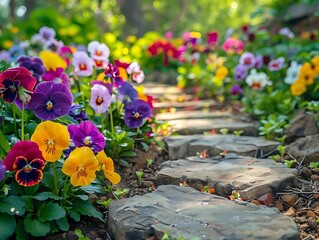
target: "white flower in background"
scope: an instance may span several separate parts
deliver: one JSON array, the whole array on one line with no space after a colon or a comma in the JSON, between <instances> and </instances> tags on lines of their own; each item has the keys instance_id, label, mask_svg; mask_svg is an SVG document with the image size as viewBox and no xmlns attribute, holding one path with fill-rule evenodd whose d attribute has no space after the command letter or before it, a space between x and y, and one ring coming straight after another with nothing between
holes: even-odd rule
<instances>
[{"instance_id":1,"label":"white flower in background","mask_svg":"<svg viewBox=\"0 0 319 240\"><path fill-rule=\"evenodd\" d=\"M284 80L285 83L290 85L294 83L298 78L300 71L300 69L302 65L301 65L294 61L292 61L290 67L287 69L286 76Z\"/></svg>"},{"instance_id":2,"label":"white flower in background","mask_svg":"<svg viewBox=\"0 0 319 240\"><path fill-rule=\"evenodd\" d=\"M109 62L110 49L108 48L106 44L102 43L100 43L97 41L93 41L88 44L88 51L90 54L90 55L94 62L97 69L105 69L107 66Z\"/></svg>"},{"instance_id":3,"label":"white flower in background","mask_svg":"<svg viewBox=\"0 0 319 240\"><path fill-rule=\"evenodd\" d=\"M246 83L251 87L256 90L263 89L265 86L273 84L270 82L267 75L263 72L257 72L256 69L252 69L246 79Z\"/></svg>"},{"instance_id":4,"label":"white flower in background","mask_svg":"<svg viewBox=\"0 0 319 240\"><path fill-rule=\"evenodd\" d=\"M283 27L285 28L281 28L278 33L281 35L285 36L291 39L295 37L295 34L287 27Z\"/></svg>"}]
</instances>

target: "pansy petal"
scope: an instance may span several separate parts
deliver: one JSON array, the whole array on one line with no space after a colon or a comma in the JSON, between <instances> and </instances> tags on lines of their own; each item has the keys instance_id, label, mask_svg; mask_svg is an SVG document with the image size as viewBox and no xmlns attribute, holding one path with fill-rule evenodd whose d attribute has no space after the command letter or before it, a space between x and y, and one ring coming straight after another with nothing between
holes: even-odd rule
<instances>
[{"instance_id":1,"label":"pansy petal","mask_svg":"<svg viewBox=\"0 0 319 240\"><path fill-rule=\"evenodd\" d=\"M16 171L23 169L28 163L28 160L23 156L18 156L14 162L13 166L13 170Z\"/></svg>"},{"instance_id":2,"label":"pansy petal","mask_svg":"<svg viewBox=\"0 0 319 240\"><path fill-rule=\"evenodd\" d=\"M45 164L43 160L41 159L35 159L31 161L30 164L31 167L34 168L41 170L43 170L45 166Z\"/></svg>"},{"instance_id":3,"label":"pansy petal","mask_svg":"<svg viewBox=\"0 0 319 240\"><path fill-rule=\"evenodd\" d=\"M41 170L36 169L32 169L32 170L28 172L23 169L21 169L16 173L15 178L18 184L22 186L29 187L38 184L41 180L43 176L43 174Z\"/></svg>"},{"instance_id":4,"label":"pansy petal","mask_svg":"<svg viewBox=\"0 0 319 240\"><path fill-rule=\"evenodd\" d=\"M121 181L121 177L118 173L111 171L104 171L104 174L107 179L110 180L111 183L113 184L117 184Z\"/></svg>"}]
</instances>

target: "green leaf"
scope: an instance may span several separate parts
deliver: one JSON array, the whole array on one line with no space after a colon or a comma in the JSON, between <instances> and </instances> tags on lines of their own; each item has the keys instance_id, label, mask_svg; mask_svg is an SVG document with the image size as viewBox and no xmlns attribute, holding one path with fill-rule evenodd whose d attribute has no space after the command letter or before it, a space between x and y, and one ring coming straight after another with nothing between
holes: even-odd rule
<instances>
[{"instance_id":1,"label":"green leaf","mask_svg":"<svg viewBox=\"0 0 319 240\"><path fill-rule=\"evenodd\" d=\"M1 130L0 132L0 137L1 147L7 154L10 150L10 146L8 141L5 136L2 132Z\"/></svg>"},{"instance_id":2,"label":"green leaf","mask_svg":"<svg viewBox=\"0 0 319 240\"><path fill-rule=\"evenodd\" d=\"M0 227L1 239L8 239L14 232L16 225L16 221L14 216L13 215L9 215L5 213L0 213Z\"/></svg>"},{"instance_id":3,"label":"green leaf","mask_svg":"<svg viewBox=\"0 0 319 240\"><path fill-rule=\"evenodd\" d=\"M80 220L80 213L79 213L76 211L72 209L70 209L69 212L70 217L77 222L81 221Z\"/></svg>"},{"instance_id":4,"label":"green leaf","mask_svg":"<svg viewBox=\"0 0 319 240\"><path fill-rule=\"evenodd\" d=\"M29 235L28 234L25 230L24 223L23 225L23 220L19 220L16 227L15 231L16 237L15 235L16 239L17 240L27 240L29 239Z\"/></svg>"},{"instance_id":5,"label":"green leaf","mask_svg":"<svg viewBox=\"0 0 319 240\"><path fill-rule=\"evenodd\" d=\"M56 195L52 192L42 192L38 194L31 197L39 201L44 201L50 198L50 199L59 200L63 198L61 197Z\"/></svg>"},{"instance_id":6,"label":"green leaf","mask_svg":"<svg viewBox=\"0 0 319 240\"><path fill-rule=\"evenodd\" d=\"M310 162L309 166L311 167L309 168L318 168L319 166L319 162Z\"/></svg>"},{"instance_id":7,"label":"green leaf","mask_svg":"<svg viewBox=\"0 0 319 240\"><path fill-rule=\"evenodd\" d=\"M24 220L24 222L25 230L33 236L46 236L50 231L50 223L44 223L37 219L33 219L31 215L28 215Z\"/></svg>"},{"instance_id":8,"label":"green leaf","mask_svg":"<svg viewBox=\"0 0 319 240\"><path fill-rule=\"evenodd\" d=\"M75 210L83 215L85 215L96 218L101 219L99 220L104 221L102 213L97 211L94 207L90 201L84 201L77 198L73 200L73 206L74 210Z\"/></svg>"},{"instance_id":9,"label":"green leaf","mask_svg":"<svg viewBox=\"0 0 319 240\"><path fill-rule=\"evenodd\" d=\"M76 195L76 197L77 197L84 201L86 201L90 198L86 195Z\"/></svg>"},{"instance_id":10,"label":"green leaf","mask_svg":"<svg viewBox=\"0 0 319 240\"><path fill-rule=\"evenodd\" d=\"M141 144L145 152L148 152L149 151L149 147L146 143L142 142L141 143Z\"/></svg>"},{"instance_id":11,"label":"green leaf","mask_svg":"<svg viewBox=\"0 0 319 240\"><path fill-rule=\"evenodd\" d=\"M119 154L119 157L136 157L137 156L136 152L132 151L125 151L127 152L123 152Z\"/></svg>"},{"instance_id":12,"label":"green leaf","mask_svg":"<svg viewBox=\"0 0 319 240\"><path fill-rule=\"evenodd\" d=\"M21 197L23 200L25 204L25 211L30 212L34 211L34 202L31 196L25 195L21 196Z\"/></svg>"},{"instance_id":13,"label":"green leaf","mask_svg":"<svg viewBox=\"0 0 319 240\"><path fill-rule=\"evenodd\" d=\"M16 215L20 216L24 215L25 211L25 204L22 198L15 196L8 196L10 197L5 197L0 199L0 212L9 214L10 215Z\"/></svg>"},{"instance_id":14,"label":"green leaf","mask_svg":"<svg viewBox=\"0 0 319 240\"><path fill-rule=\"evenodd\" d=\"M59 219L55 222L58 224L58 225L60 229L60 230L65 231L67 231L68 230L70 226L66 217L63 217Z\"/></svg>"},{"instance_id":15,"label":"green leaf","mask_svg":"<svg viewBox=\"0 0 319 240\"><path fill-rule=\"evenodd\" d=\"M40 207L38 215L40 221L47 221L56 220L61 218L65 216L66 214L65 210L59 205L59 204L50 202L45 204L44 204Z\"/></svg>"},{"instance_id":16,"label":"green leaf","mask_svg":"<svg viewBox=\"0 0 319 240\"><path fill-rule=\"evenodd\" d=\"M54 179L53 174L52 174L48 172L44 172L43 175L43 177L41 181L45 186L49 188L54 189Z\"/></svg>"}]
</instances>

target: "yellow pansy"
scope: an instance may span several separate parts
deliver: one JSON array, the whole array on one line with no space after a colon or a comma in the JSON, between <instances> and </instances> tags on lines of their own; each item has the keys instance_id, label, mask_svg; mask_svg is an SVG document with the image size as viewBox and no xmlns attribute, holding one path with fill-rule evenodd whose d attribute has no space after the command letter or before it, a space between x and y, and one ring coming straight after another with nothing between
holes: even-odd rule
<instances>
[{"instance_id":1,"label":"yellow pansy","mask_svg":"<svg viewBox=\"0 0 319 240\"><path fill-rule=\"evenodd\" d=\"M86 186L93 182L96 177L96 171L98 167L99 163L92 150L88 147L80 147L82 148L77 148L72 151L69 156L65 161L62 168L63 173L70 177L70 181L73 186Z\"/></svg>"},{"instance_id":2,"label":"yellow pansy","mask_svg":"<svg viewBox=\"0 0 319 240\"><path fill-rule=\"evenodd\" d=\"M299 79L303 81L306 85L312 85L314 82L315 75L315 71L313 69L311 64L307 62L303 64L303 65L300 69Z\"/></svg>"},{"instance_id":3,"label":"yellow pansy","mask_svg":"<svg viewBox=\"0 0 319 240\"><path fill-rule=\"evenodd\" d=\"M70 136L66 126L61 124L50 121L46 121L39 124L36 128L32 136L31 137L31 141L36 142L40 149L45 160L49 162L54 162L58 160L62 155L62 151L68 148L70 143Z\"/></svg>"},{"instance_id":4,"label":"yellow pansy","mask_svg":"<svg viewBox=\"0 0 319 240\"><path fill-rule=\"evenodd\" d=\"M220 79L220 80L224 80L225 78L228 74L228 69L226 67L222 66L218 67L218 68L216 72L216 77Z\"/></svg>"},{"instance_id":5,"label":"yellow pansy","mask_svg":"<svg viewBox=\"0 0 319 240\"><path fill-rule=\"evenodd\" d=\"M101 167L100 166L100 170L103 170L105 177L113 184L117 184L120 182L121 178L119 174L115 172L114 171L114 164L112 159L106 155L104 151L100 151L96 156Z\"/></svg>"},{"instance_id":6,"label":"yellow pansy","mask_svg":"<svg viewBox=\"0 0 319 240\"><path fill-rule=\"evenodd\" d=\"M303 94L307 89L305 83L301 80L299 79L291 85L291 89L290 89L292 94L295 96L299 96Z\"/></svg>"},{"instance_id":7,"label":"yellow pansy","mask_svg":"<svg viewBox=\"0 0 319 240\"><path fill-rule=\"evenodd\" d=\"M45 66L46 70L56 70L56 68L61 68L66 69L67 65L66 61L56 53L52 52L48 50L45 50L39 53L39 57L42 59L43 63Z\"/></svg>"},{"instance_id":8,"label":"yellow pansy","mask_svg":"<svg viewBox=\"0 0 319 240\"><path fill-rule=\"evenodd\" d=\"M316 75L318 75L319 73L319 56L317 56L311 59L312 67L312 68Z\"/></svg>"}]
</instances>

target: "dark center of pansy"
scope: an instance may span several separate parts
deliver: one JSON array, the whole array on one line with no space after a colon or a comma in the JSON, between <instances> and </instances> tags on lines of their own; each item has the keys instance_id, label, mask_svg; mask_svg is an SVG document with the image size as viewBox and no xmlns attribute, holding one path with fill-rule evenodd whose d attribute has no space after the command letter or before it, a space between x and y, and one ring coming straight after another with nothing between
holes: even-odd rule
<instances>
[{"instance_id":1,"label":"dark center of pansy","mask_svg":"<svg viewBox=\"0 0 319 240\"><path fill-rule=\"evenodd\" d=\"M273 63L273 67L276 68L280 67L279 66L279 64L277 63Z\"/></svg>"},{"instance_id":2,"label":"dark center of pansy","mask_svg":"<svg viewBox=\"0 0 319 240\"><path fill-rule=\"evenodd\" d=\"M103 62L99 60L95 60L96 66L100 67L103 66Z\"/></svg>"},{"instance_id":3,"label":"dark center of pansy","mask_svg":"<svg viewBox=\"0 0 319 240\"><path fill-rule=\"evenodd\" d=\"M103 97L97 97L96 102L97 105L100 105L104 102Z\"/></svg>"},{"instance_id":4,"label":"dark center of pansy","mask_svg":"<svg viewBox=\"0 0 319 240\"><path fill-rule=\"evenodd\" d=\"M83 139L83 143L87 146L90 146L92 143L92 137L91 136L87 136Z\"/></svg>"},{"instance_id":5,"label":"dark center of pansy","mask_svg":"<svg viewBox=\"0 0 319 240\"><path fill-rule=\"evenodd\" d=\"M96 56L102 56L102 51L100 51L96 50L95 53Z\"/></svg>"},{"instance_id":6,"label":"dark center of pansy","mask_svg":"<svg viewBox=\"0 0 319 240\"><path fill-rule=\"evenodd\" d=\"M46 104L47 110L51 110L53 107L53 103L50 101L49 100Z\"/></svg>"},{"instance_id":7,"label":"dark center of pansy","mask_svg":"<svg viewBox=\"0 0 319 240\"><path fill-rule=\"evenodd\" d=\"M28 173L31 172L32 168L28 163L24 168L24 171Z\"/></svg>"},{"instance_id":8,"label":"dark center of pansy","mask_svg":"<svg viewBox=\"0 0 319 240\"><path fill-rule=\"evenodd\" d=\"M140 115L139 112L135 112L134 114L134 118L137 119L141 116Z\"/></svg>"},{"instance_id":9,"label":"dark center of pansy","mask_svg":"<svg viewBox=\"0 0 319 240\"><path fill-rule=\"evenodd\" d=\"M261 83L257 82L255 82L252 84L252 88L255 89L260 89L261 87Z\"/></svg>"},{"instance_id":10,"label":"dark center of pansy","mask_svg":"<svg viewBox=\"0 0 319 240\"><path fill-rule=\"evenodd\" d=\"M46 145L46 153L54 155L56 150L55 144L56 146L56 140L52 139L45 139L44 141Z\"/></svg>"},{"instance_id":11,"label":"dark center of pansy","mask_svg":"<svg viewBox=\"0 0 319 240\"><path fill-rule=\"evenodd\" d=\"M80 64L79 67L81 71L82 69L82 71L87 69L87 68L86 64Z\"/></svg>"},{"instance_id":12,"label":"dark center of pansy","mask_svg":"<svg viewBox=\"0 0 319 240\"><path fill-rule=\"evenodd\" d=\"M77 178L84 177L85 179L88 175L88 173L86 171L86 167L84 166L77 166L76 168L77 174Z\"/></svg>"},{"instance_id":13,"label":"dark center of pansy","mask_svg":"<svg viewBox=\"0 0 319 240\"><path fill-rule=\"evenodd\" d=\"M251 59L247 58L245 58L244 63L246 65L247 65L251 64Z\"/></svg>"}]
</instances>

